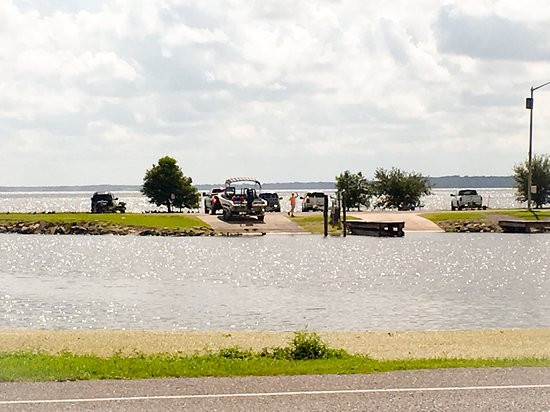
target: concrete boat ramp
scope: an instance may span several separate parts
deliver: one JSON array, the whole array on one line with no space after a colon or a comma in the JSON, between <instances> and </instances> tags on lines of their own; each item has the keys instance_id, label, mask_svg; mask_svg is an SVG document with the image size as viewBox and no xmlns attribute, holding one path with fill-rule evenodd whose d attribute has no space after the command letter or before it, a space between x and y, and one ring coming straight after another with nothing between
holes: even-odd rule
<instances>
[{"instance_id":1,"label":"concrete boat ramp","mask_svg":"<svg viewBox=\"0 0 550 412\"><path fill-rule=\"evenodd\" d=\"M304 234L308 233L301 227L289 219L285 213L267 213L263 222L259 222L255 217L237 217L228 222L222 220L221 214L215 215L204 214L198 217L212 227L216 232L228 234L237 233L244 234L257 235L270 233L281 234L287 233L290 234Z\"/></svg>"},{"instance_id":2,"label":"concrete boat ramp","mask_svg":"<svg viewBox=\"0 0 550 412\"><path fill-rule=\"evenodd\" d=\"M367 221L382 222L402 221L405 223L404 230L406 232L445 232L438 225L427 219L422 217L416 212L404 212L392 211L378 212L374 211L362 212L357 212L349 211L348 215Z\"/></svg>"},{"instance_id":3,"label":"concrete boat ramp","mask_svg":"<svg viewBox=\"0 0 550 412\"><path fill-rule=\"evenodd\" d=\"M307 232L297 224L290 219L285 213L266 213L264 222L257 221L256 218L236 218L228 222L223 221L220 215L202 214L198 217L219 233L234 234L234 233L255 235L268 234L306 234ZM405 222L404 232L444 232L441 228L434 223L418 215L418 213L412 212L356 212L350 211L348 215L367 221L381 222L392 221L401 221ZM320 212L297 212L296 217L320 215Z\"/></svg>"}]
</instances>

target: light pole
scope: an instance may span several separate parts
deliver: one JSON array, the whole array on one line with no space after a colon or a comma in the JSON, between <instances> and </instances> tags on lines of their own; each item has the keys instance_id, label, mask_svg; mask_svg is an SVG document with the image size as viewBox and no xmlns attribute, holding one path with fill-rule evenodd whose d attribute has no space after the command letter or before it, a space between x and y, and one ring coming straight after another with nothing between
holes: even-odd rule
<instances>
[{"instance_id":1,"label":"light pole","mask_svg":"<svg viewBox=\"0 0 550 412\"><path fill-rule=\"evenodd\" d=\"M528 210L531 211L532 179L532 172L531 168L532 158L532 141L533 119L533 108L534 104L533 93L534 91L543 87L550 84L549 82L543 84L536 87L531 87L530 92L530 97L526 99L526 108L530 110L530 118L529 141L528 164L528 175L527 194Z\"/></svg>"}]
</instances>

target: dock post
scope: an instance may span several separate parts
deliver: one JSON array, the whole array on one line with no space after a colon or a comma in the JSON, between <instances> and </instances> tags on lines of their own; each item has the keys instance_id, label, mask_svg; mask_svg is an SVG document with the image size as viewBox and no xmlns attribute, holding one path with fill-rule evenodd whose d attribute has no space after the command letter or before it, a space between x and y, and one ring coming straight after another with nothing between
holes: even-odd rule
<instances>
[{"instance_id":1,"label":"dock post","mask_svg":"<svg viewBox=\"0 0 550 412\"><path fill-rule=\"evenodd\" d=\"M345 191L342 191L342 210L343 214L342 217L343 233L343 237L346 237L347 233L347 227L346 208Z\"/></svg>"},{"instance_id":2,"label":"dock post","mask_svg":"<svg viewBox=\"0 0 550 412\"><path fill-rule=\"evenodd\" d=\"M323 210L324 230L324 237L327 237L328 235L328 195L324 195L324 206Z\"/></svg>"}]
</instances>

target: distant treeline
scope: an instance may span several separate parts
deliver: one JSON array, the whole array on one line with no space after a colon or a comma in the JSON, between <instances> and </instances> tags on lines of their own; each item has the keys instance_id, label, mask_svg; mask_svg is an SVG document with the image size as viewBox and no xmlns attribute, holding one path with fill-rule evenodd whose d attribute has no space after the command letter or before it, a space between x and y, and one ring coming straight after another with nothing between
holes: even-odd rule
<instances>
[{"instance_id":1,"label":"distant treeline","mask_svg":"<svg viewBox=\"0 0 550 412\"><path fill-rule=\"evenodd\" d=\"M434 188L510 188L514 187L514 176L461 176L455 175L453 176L430 177L430 181Z\"/></svg>"},{"instance_id":2,"label":"distant treeline","mask_svg":"<svg viewBox=\"0 0 550 412\"><path fill-rule=\"evenodd\" d=\"M510 188L514 187L514 180L513 176L455 176L429 177L434 188ZM118 192L123 191L140 191L141 185L116 185L100 184L98 185L70 186L0 186L0 192L62 192L81 191L85 192L106 191ZM335 182L278 182L276 183L266 183L261 187L266 190L299 189L335 189ZM223 186L223 182L219 184L196 184L197 189L201 191L207 191L213 188Z\"/></svg>"}]
</instances>

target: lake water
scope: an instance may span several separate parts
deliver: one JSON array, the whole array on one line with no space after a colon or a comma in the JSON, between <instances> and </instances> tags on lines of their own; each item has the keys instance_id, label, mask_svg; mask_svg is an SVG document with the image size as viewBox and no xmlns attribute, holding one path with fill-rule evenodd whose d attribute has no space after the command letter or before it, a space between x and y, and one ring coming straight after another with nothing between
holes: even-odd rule
<instances>
[{"instance_id":1,"label":"lake water","mask_svg":"<svg viewBox=\"0 0 550 412\"><path fill-rule=\"evenodd\" d=\"M37 328L116 328L170 330L407 330L550 327L550 235L407 233L404 238L375 238L369 237L325 238L311 235L273 235L243 238L147 238L131 236L72 236L0 235L0 328L30 327Z\"/></svg>"},{"instance_id":2,"label":"lake water","mask_svg":"<svg viewBox=\"0 0 550 412\"><path fill-rule=\"evenodd\" d=\"M90 198L93 193L87 192L0 192L0 212L27 212L60 211L74 212L90 210ZM525 206L515 200L515 190L508 188L502 189L488 188L477 190L483 197L484 204L491 208L512 208ZM140 192L134 191L116 193L120 200L127 203L127 211L132 212L142 212L158 210L164 210L150 203ZM451 193L457 193L457 189L434 189L433 194L422 199L423 210L445 210L450 208ZM288 210L290 194L294 190L278 190L279 195L284 198L281 203L283 210ZM303 196L309 191L320 191L318 190L299 190L299 195ZM330 195L334 195L334 191L327 190L323 191ZM297 210L301 209L301 202L297 203Z\"/></svg>"}]
</instances>

